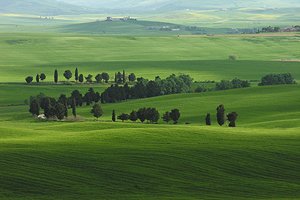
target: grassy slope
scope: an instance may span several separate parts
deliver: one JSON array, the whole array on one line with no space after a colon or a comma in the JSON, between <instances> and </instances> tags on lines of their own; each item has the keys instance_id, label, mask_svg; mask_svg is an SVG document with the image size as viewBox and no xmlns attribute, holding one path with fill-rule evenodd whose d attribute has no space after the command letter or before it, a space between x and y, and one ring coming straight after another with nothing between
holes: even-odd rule
<instances>
[{"instance_id":1,"label":"grassy slope","mask_svg":"<svg viewBox=\"0 0 300 200\"><path fill-rule=\"evenodd\" d=\"M7 106L22 104L24 99L30 95L43 92L52 96L70 92L76 86L29 86L18 84L0 84L0 199L89 199L206 199L210 198L229 199L300 199L299 125L299 86L260 87L238 90L200 94L185 94L169 96L104 105L104 120L110 120L111 109L117 109L117 113L145 106L155 106L162 112L178 106L182 112L182 123L189 121L192 125L150 125L97 122L93 121L89 113L90 108L85 107L78 110L78 114L87 118L85 122L71 123L57 123L53 122L41 123L33 121L30 117L27 106ZM64 35L38 34L16 35L0 34L0 67L0 81L22 82L25 74L35 74L42 71L46 72L50 80L54 67L61 71L78 65L81 72L88 73L126 69L151 78L158 74L165 76L175 72L189 73L198 80L212 79L216 80L232 78L236 76L246 79L259 79L262 74L272 72L292 72L299 81L299 63L283 62L271 62L278 59L299 59L298 37L214 37L210 38L136 37L95 37L75 35ZM228 111L237 111L240 115L237 129L220 128L215 125L211 127L199 127L206 112L214 113L216 105L224 103ZM236 62L223 61L230 54L237 54L241 60ZM98 86L96 90L103 90L102 86ZM87 90L84 85L80 90Z\"/></svg>"},{"instance_id":2,"label":"grassy slope","mask_svg":"<svg viewBox=\"0 0 300 200\"><path fill-rule=\"evenodd\" d=\"M298 47L299 37L288 36L274 37L251 37L247 36L225 37L184 37L180 38L174 37L103 37L57 34L0 34L0 41L1 46L0 53L0 82L23 82L25 76L42 72L46 72L48 76L52 76L54 68L58 68L61 71L79 66L82 73L97 73L103 71L108 71L112 74L117 70L125 69L129 72L135 72L140 76L152 78L158 74L162 76L166 76L172 73L189 73L197 80L205 80L210 79L215 80L233 78L237 76L246 79L259 79L263 74L273 72L292 72L296 78L299 79L299 63L283 62L276 62L273 60L297 60L300 56L300 52ZM232 62L226 61L228 56L233 54L237 55L240 61L236 62Z\"/></svg>"},{"instance_id":3,"label":"grassy slope","mask_svg":"<svg viewBox=\"0 0 300 200\"><path fill-rule=\"evenodd\" d=\"M174 126L146 126L119 124L114 125L103 123L83 123L78 126L66 123L48 124L43 125L34 123L28 128L1 128L0 153L0 199L72 199L76 198L85 199L206 199L210 198L229 199L296 199L300 197L299 168L299 135L296 130L291 130L283 134L280 130L240 129L231 130L227 129Z\"/></svg>"}]
</instances>

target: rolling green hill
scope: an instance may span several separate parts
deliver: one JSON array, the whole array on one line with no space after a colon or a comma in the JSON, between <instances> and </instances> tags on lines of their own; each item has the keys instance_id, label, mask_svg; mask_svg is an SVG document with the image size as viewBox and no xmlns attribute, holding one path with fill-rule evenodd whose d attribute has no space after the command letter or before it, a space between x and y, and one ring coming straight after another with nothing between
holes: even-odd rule
<instances>
[{"instance_id":1,"label":"rolling green hill","mask_svg":"<svg viewBox=\"0 0 300 200\"><path fill-rule=\"evenodd\" d=\"M24 200L31 199L134 199L274 199L300 199L299 154L299 130L300 122L299 85L293 86L262 87L201 94L188 94L174 95L114 104L103 105L105 113L103 120L109 120L112 108L120 112L127 111L143 106L155 106L161 111L176 107L180 108L182 114L181 125L153 125L145 124L98 122L93 120L88 112L90 108L86 107L78 110L78 114L87 118L82 122L37 122L29 115L27 106L6 106L12 99L21 98L20 94L1 86L2 98L0 109L0 199ZM202 114L213 112L219 103L225 103L228 112L234 110L239 113L238 128L232 129L216 126L204 127ZM52 95L61 93L50 85L48 90L38 89ZM21 86L23 92L30 91L30 87ZM186 121L192 122L192 125L182 125ZM21 91L15 84L16 91Z\"/></svg>"},{"instance_id":2,"label":"rolling green hill","mask_svg":"<svg viewBox=\"0 0 300 200\"><path fill-rule=\"evenodd\" d=\"M35 75L44 71L48 77L48 81L52 80L54 69L58 69L61 73L67 69L71 69L80 68L80 72L85 74L90 73L94 75L100 72L107 71L112 75L117 71L125 69L128 72L134 72L139 76L143 76L147 78L153 78L158 75L165 77L173 73L185 73L190 74L196 81L205 80L212 80L231 79L236 77L251 80L258 80L264 75L268 73L290 72L294 75L296 79L300 80L299 65L300 52L298 46L299 38L297 35L267 36L259 35L243 36L221 36L193 37L189 36L183 37L135 37L131 36L107 37L92 36L88 35L60 34L1 34L0 43L1 47L0 52L0 82L24 82L25 77L29 75ZM228 60L228 55L235 55L239 58L235 63ZM296 61L294 62L282 62L284 61Z\"/></svg>"}]
</instances>

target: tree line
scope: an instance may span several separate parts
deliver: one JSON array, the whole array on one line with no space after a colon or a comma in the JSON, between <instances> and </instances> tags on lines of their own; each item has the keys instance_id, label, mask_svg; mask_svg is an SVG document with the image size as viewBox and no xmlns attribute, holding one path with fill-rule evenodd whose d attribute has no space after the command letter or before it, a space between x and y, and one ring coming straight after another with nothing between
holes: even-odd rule
<instances>
[{"instance_id":1,"label":"tree line","mask_svg":"<svg viewBox=\"0 0 300 200\"><path fill-rule=\"evenodd\" d=\"M158 75L154 80L150 80L142 78L138 78L136 83L131 87L127 84L121 85L115 84L105 90L101 95L101 103L113 103L118 102L129 99L136 99L152 97L163 95L192 92L191 91L193 80L189 75L181 75L177 76L173 74L165 79L161 79Z\"/></svg>"},{"instance_id":2,"label":"tree line","mask_svg":"<svg viewBox=\"0 0 300 200\"><path fill-rule=\"evenodd\" d=\"M63 78L64 77L66 81L70 81L71 78L74 78L74 81L78 83L85 83L83 82L90 83L94 83L92 82L101 83L107 83L109 82L111 78L109 74L107 72L103 72L95 75L95 78L91 73L86 76L82 75L84 74L79 74L79 72L78 68L76 68L74 74L74 76L71 70L65 70L63 74ZM118 84L124 84L127 82L135 82L136 80L136 76L133 72L128 75L126 73L124 69L123 72L117 72L115 73L114 82ZM38 83L41 81L43 81L47 78L44 72L40 74L35 75L35 82ZM59 80L59 74L57 69L55 69L53 77L53 82L58 84ZM33 82L34 81L34 77L32 76L27 76L25 79L26 83L29 84Z\"/></svg>"}]
</instances>

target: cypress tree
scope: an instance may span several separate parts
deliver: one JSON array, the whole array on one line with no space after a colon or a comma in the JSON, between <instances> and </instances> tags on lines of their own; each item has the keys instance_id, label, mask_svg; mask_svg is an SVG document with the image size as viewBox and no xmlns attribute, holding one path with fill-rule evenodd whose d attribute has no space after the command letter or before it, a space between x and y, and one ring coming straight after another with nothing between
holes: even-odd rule
<instances>
[{"instance_id":1,"label":"cypress tree","mask_svg":"<svg viewBox=\"0 0 300 200\"><path fill-rule=\"evenodd\" d=\"M54 75L54 82L57 83L58 81L58 72L59 71L55 70Z\"/></svg>"},{"instance_id":2,"label":"cypress tree","mask_svg":"<svg viewBox=\"0 0 300 200\"><path fill-rule=\"evenodd\" d=\"M211 116L209 112L206 116L206 125L209 126L211 125Z\"/></svg>"},{"instance_id":3,"label":"cypress tree","mask_svg":"<svg viewBox=\"0 0 300 200\"><path fill-rule=\"evenodd\" d=\"M73 98L72 103L72 113L75 118L77 117L76 108L76 102L75 98Z\"/></svg>"},{"instance_id":4,"label":"cypress tree","mask_svg":"<svg viewBox=\"0 0 300 200\"><path fill-rule=\"evenodd\" d=\"M115 122L116 121L116 117L115 110L113 110L112 115L112 121Z\"/></svg>"},{"instance_id":5,"label":"cypress tree","mask_svg":"<svg viewBox=\"0 0 300 200\"><path fill-rule=\"evenodd\" d=\"M38 73L36 76L36 82L39 83L40 79L40 75Z\"/></svg>"},{"instance_id":6,"label":"cypress tree","mask_svg":"<svg viewBox=\"0 0 300 200\"><path fill-rule=\"evenodd\" d=\"M126 74L124 69L123 71L122 78L124 85L126 82Z\"/></svg>"},{"instance_id":7,"label":"cypress tree","mask_svg":"<svg viewBox=\"0 0 300 200\"><path fill-rule=\"evenodd\" d=\"M225 121L225 110L224 105L219 105L217 108L217 120L219 125L222 126L224 125Z\"/></svg>"},{"instance_id":8,"label":"cypress tree","mask_svg":"<svg viewBox=\"0 0 300 200\"><path fill-rule=\"evenodd\" d=\"M79 82L82 83L84 82L84 78L83 74L80 74L79 77Z\"/></svg>"},{"instance_id":9,"label":"cypress tree","mask_svg":"<svg viewBox=\"0 0 300 200\"><path fill-rule=\"evenodd\" d=\"M77 83L79 79L78 68L76 68L75 73L75 80Z\"/></svg>"},{"instance_id":10,"label":"cypress tree","mask_svg":"<svg viewBox=\"0 0 300 200\"><path fill-rule=\"evenodd\" d=\"M115 83L118 83L117 73L115 73Z\"/></svg>"}]
</instances>

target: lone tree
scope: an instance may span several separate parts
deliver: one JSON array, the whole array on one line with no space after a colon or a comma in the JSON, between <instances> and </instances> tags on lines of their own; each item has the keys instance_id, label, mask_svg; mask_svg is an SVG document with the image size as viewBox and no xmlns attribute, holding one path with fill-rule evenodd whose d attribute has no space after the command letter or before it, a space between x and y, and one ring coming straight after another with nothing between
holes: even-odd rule
<instances>
[{"instance_id":1,"label":"lone tree","mask_svg":"<svg viewBox=\"0 0 300 200\"><path fill-rule=\"evenodd\" d=\"M30 107L29 111L34 117L34 115L38 116L40 113L40 108L39 103L37 99L33 99L30 103Z\"/></svg>"},{"instance_id":2,"label":"lone tree","mask_svg":"<svg viewBox=\"0 0 300 200\"><path fill-rule=\"evenodd\" d=\"M38 73L36 76L36 83L39 83L40 79L40 75Z\"/></svg>"},{"instance_id":3,"label":"lone tree","mask_svg":"<svg viewBox=\"0 0 300 200\"><path fill-rule=\"evenodd\" d=\"M236 127L236 122L238 115L236 112L232 112L228 114L227 115L227 119L229 122L229 127Z\"/></svg>"},{"instance_id":4,"label":"lone tree","mask_svg":"<svg viewBox=\"0 0 300 200\"><path fill-rule=\"evenodd\" d=\"M103 115L103 111L100 104L98 103L96 103L92 108L91 112L93 115L93 116L97 118L97 120Z\"/></svg>"},{"instance_id":5,"label":"lone tree","mask_svg":"<svg viewBox=\"0 0 300 200\"><path fill-rule=\"evenodd\" d=\"M136 75L133 73L131 73L128 77L129 81L132 82L136 81Z\"/></svg>"},{"instance_id":6,"label":"lone tree","mask_svg":"<svg viewBox=\"0 0 300 200\"><path fill-rule=\"evenodd\" d=\"M132 122L136 122L138 119L138 115L136 111L132 111L129 116L129 118Z\"/></svg>"},{"instance_id":7,"label":"lone tree","mask_svg":"<svg viewBox=\"0 0 300 200\"><path fill-rule=\"evenodd\" d=\"M83 74L80 74L79 77L79 82L82 83L84 82L84 78Z\"/></svg>"},{"instance_id":8,"label":"lone tree","mask_svg":"<svg viewBox=\"0 0 300 200\"><path fill-rule=\"evenodd\" d=\"M66 70L63 75L64 75L65 78L69 81L70 78L72 78L72 72L70 70Z\"/></svg>"},{"instance_id":9,"label":"lone tree","mask_svg":"<svg viewBox=\"0 0 300 200\"><path fill-rule=\"evenodd\" d=\"M181 114L180 115L180 111L177 109L173 109L170 114L171 119L173 120L174 124L177 124Z\"/></svg>"},{"instance_id":10,"label":"lone tree","mask_svg":"<svg viewBox=\"0 0 300 200\"><path fill-rule=\"evenodd\" d=\"M219 105L217 108L217 121L220 126L223 126L225 122L225 110L224 105Z\"/></svg>"},{"instance_id":11,"label":"lone tree","mask_svg":"<svg viewBox=\"0 0 300 200\"><path fill-rule=\"evenodd\" d=\"M43 81L47 78L46 77L45 73L41 73L40 78L41 81Z\"/></svg>"},{"instance_id":12,"label":"lone tree","mask_svg":"<svg viewBox=\"0 0 300 200\"><path fill-rule=\"evenodd\" d=\"M55 70L54 75L54 82L57 83L58 83L58 72L59 71Z\"/></svg>"},{"instance_id":13,"label":"lone tree","mask_svg":"<svg viewBox=\"0 0 300 200\"><path fill-rule=\"evenodd\" d=\"M33 77L31 76L27 76L29 77L25 77L27 78L25 79L27 84L28 84L32 83L33 79Z\"/></svg>"},{"instance_id":14,"label":"lone tree","mask_svg":"<svg viewBox=\"0 0 300 200\"><path fill-rule=\"evenodd\" d=\"M75 70L75 81L78 82L79 78L78 69L77 67Z\"/></svg>"},{"instance_id":15,"label":"lone tree","mask_svg":"<svg viewBox=\"0 0 300 200\"><path fill-rule=\"evenodd\" d=\"M116 122L116 115L115 110L113 110L112 115L112 121L115 122Z\"/></svg>"},{"instance_id":16,"label":"lone tree","mask_svg":"<svg viewBox=\"0 0 300 200\"><path fill-rule=\"evenodd\" d=\"M97 83L101 83L103 78L102 79L102 75L101 74L97 74L95 77L95 79Z\"/></svg>"},{"instance_id":17,"label":"lone tree","mask_svg":"<svg viewBox=\"0 0 300 200\"><path fill-rule=\"evenodd\" d=\"M164 113L162 117L163 121L167 123L169 123L171 120L170 112L168 111Z\"/></svg>"},{"instance_id":18,"label":"lone tree","mask_svg":"<svg viewBox=\"0 0 300 200\"><path fill-rule=\"evenodd\" d=\"M105 82L105 83L109 83L108 82L110 78L108 73L104 72L101 74L103 79Z\"/></svg>"},{"instance_id":19,"label":"lone tree","mask_svg":"<svg viewBox=\"0 0 300 200\"><path fill-rule=\"evenodd\" d=\"M211 116L209 112L206 116L206 125L209 126L211 125Z\"/></svg>"},{"instance_id":20,"label":"lone tree","mask_svg":"<svg viewBox=\"0 0 300 200\"><path fill-rule=\"evenodd\" d=\"M124 113L122 113L122 114L118 116L118 119L122 121L123 122L128 120L129 119L129 115Z\"/></svg>"}]
</instances>

